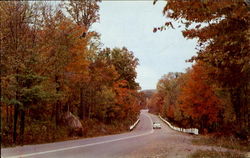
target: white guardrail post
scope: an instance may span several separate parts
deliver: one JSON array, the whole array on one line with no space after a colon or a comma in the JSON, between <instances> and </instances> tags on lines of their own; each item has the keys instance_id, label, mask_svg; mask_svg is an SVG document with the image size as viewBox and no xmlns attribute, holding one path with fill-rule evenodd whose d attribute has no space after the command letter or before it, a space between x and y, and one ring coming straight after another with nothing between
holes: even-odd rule
<instances>
[{"instance_id":1,"label":"white guardrail post","mask_svg":"<svg viewBox=\"0 0 250 158\"><path fill-rule=\"evenodd\" d=\"M140 119L138 119L133 125L129 127L129 129L130 131L134 129L137 124L139 123Z\"/></svg>"},{"instance_id":2,"label":"white guardrail post","mask_svg":"<svg viewBox=\"0 0 250 158\"><path fill-rule=\"evenodd\" d=\"M171 129L182 132L187 133L191 133L196 135L200 134L199 133L198 129L195 128L185 129L173 126L166 120L164 119L159 115L159 118L168 125Z\"/></svg>"}]
</instances>

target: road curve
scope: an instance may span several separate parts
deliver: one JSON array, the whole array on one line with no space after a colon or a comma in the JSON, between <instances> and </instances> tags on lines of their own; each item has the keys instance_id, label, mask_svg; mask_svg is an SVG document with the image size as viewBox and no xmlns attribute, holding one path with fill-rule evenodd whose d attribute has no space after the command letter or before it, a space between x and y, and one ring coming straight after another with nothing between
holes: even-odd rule
<instances>
[{"instance_id":1,"label":"road curve","mask_svg":"<svg viewBox=\"0 0 250 158\"><path fill-rule=\"evenodd\" d=\"M137 126L132 132L121 134L106 136L91 138L75 140L60 142L46 144L34 145L26 145L22 147L18 147L1 149L1 156L5 158L34 157L59 157L75 157L73 158L82 157L94 157L92 158L101 157L118 157L135 150L145 143L145 138L154 133L154 131L152 128L152 119L149 115L146 110L142 110L140 117L140 122Z\"/></svg>"},{"instance_id":2,"label":"road curve","mask_svg":"<svg viewBox=\"0 0 250 158\"><path fill-rule=\"evenodd\" d=\"M21 157L28 158L32 157L37 158L146 158L153 157L162 158L160 157L169 158L182 158L186 157L192 152L198 149L205 149L203 148L192 145L191 140L194 136L187 134L179 132L174 131L171 129L156 116L148 113L146 110L142 110L140 116L140 122L133 131L128 133L105 136L90 138L66 141L46 144L32 145L26 145L21 147L7 148L1 149L2 157L7 158L19 158ZM152 122L156 122L161 122L162 129L152 130ZM212 149L207 147L206 147L206 149Z\"/></svg>"}]
</instances>

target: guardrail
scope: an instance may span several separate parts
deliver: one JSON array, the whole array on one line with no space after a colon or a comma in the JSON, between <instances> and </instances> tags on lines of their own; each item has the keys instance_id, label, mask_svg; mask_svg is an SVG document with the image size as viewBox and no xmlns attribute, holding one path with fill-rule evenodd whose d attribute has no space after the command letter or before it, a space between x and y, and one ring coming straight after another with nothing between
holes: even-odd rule
<instances>
[{"instance_id":1,"label":"guardrail","mask_svg":"<svg viewBox=\"0 0 250 158\"><path fill-rule=\"evenodd\" d=\"M129 127L130 132L132 130L133 130L140 121L140 119L138 119L133 125Z\"/></svg>"},{"instance_id":2,"label":"guardrail","mask_svg":"<svg viewBox=\"0 0 250 158\"><path fill-rule=\"evenodd\" d=\"M194 128L192 128L186 129L173 126L167 121L164 119L159 115L159 118L168 125L171 129L182 132L186 133L190 133L193 134L198 135L199 133L198 129Z\"/></svg>"}]
</instances>

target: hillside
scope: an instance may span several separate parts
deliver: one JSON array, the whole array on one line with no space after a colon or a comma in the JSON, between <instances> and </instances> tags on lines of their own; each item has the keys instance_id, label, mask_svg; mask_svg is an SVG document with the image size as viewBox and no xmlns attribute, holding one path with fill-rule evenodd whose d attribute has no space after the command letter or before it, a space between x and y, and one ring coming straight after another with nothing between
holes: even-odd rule
<instances>
[{"instance_id":1,"label":"hillside","mask_svg":"<svg viewBox=\"0 0 250 158\"><path fill-rule=\"evenodd\" d=\"M142 90L141 92L143 92L147 98L153 97L152 96L155 92L156 94L156 89L150 89L146 90Z\"/></svg>"}]
</instances>

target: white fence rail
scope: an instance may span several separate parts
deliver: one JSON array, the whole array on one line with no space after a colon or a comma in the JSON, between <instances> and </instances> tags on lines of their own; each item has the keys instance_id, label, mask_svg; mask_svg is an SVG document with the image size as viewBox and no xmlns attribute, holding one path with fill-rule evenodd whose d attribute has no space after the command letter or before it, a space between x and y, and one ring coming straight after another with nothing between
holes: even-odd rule
<instances>
[{"instance_id":1,"label":"white fence rail","mask_svg":"<svg viewBox=\"0 0 250 158\"><path fill-rule=\"evenodd\" d=\"M193 134L198 135L199 133L198 129L194 128L192 128L186 129L173 126L167 121L164 119L159 115L159 118L168 125L171 129L182 132L189 133Z\"/></svg>"},{"instance_id":2,"label":"white fence rail","mask_svg":"<svg viewBox=\"0 0 250 158\"><path fill-rule=\"evenodd\" d=\"M139 122L140 120L139 118L133 125L129 127L130 131L134 129Z\"/></svg>"}]
</instances>

